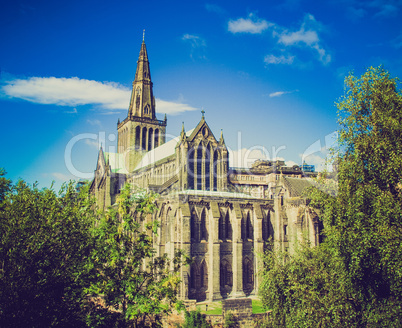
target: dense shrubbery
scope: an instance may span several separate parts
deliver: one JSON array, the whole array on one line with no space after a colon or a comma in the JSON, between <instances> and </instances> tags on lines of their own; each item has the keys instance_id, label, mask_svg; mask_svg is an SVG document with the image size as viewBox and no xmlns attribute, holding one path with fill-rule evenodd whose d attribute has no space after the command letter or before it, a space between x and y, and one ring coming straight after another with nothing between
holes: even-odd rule
<instances>
[{"instance_id":1,"label":"dense shrubbery","mask_svg":"<svg viewBox=\"0 0 402 328\"><path fill-rule=\"evenodd\" d=\"M142 220L153 212L155 195L142 193L133 198L128 184L122 191L116 206L105 212L97 211L93 199L88 195L88 186L77 192L72 183L65 185L58 194L51 189L39 190L35 185L31 187L22 181L13 186L4 176L4 170L0 170L0 327L7 327L104 327L159 326L162 315L170 312L173 306L180 305L177 299L178 275L170 273L167 257L155 257L152 245L152 235L156 232L157 222L150 220L150 224L144 224L145 230L140 229ZM181 264L179 252L173 260L176 271ZM142 270L144 260L147 264L146 269Z\"/></svg>"},{"instance_id":2,"label":"dense shrubbery","mask_svg":"<svg viewBox=\"0 0 402 328\"><path fill-rule=\"evenodd\" d=\"M325 229L326 242L314 249L302 246L292 257L273 251L266 255L266 272L261 290L265 305L273 310L270 325L277 327L402 327L402 321L402 165L402 97L397 81L381 68L370 68L360 79L350 75L346 80L347 92L338 104L340 118L339 145L332 155L337 162L337 174L336 193L328 192L328 180L321 179L322 188L310 190L311 205L320 211Z\"/></svg>"}]
</instances>

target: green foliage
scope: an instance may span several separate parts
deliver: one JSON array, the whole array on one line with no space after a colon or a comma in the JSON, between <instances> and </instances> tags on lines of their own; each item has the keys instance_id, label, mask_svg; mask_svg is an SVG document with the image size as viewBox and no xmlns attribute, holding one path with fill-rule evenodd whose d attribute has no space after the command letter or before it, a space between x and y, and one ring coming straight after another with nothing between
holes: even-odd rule
<instances>
[{"instance_id":1,"label":"green foliage","mask_svg":"<svg viewBox=\"0 0 402 328\"><path fill-rule=\"evenodd\" d=\"M0 327L67 327L84 325L81 308L85 301L83 289L88 283L90 273L87 266L87 259L93 244L89 231L93 221L92 203L88 196L87 189L77 194L72 183L63 186L58 195L51 189L39 190L36 186L30 187L21 180L13 187L6 178L1 178L0 184L1 192L0 221Z\"/></svg>"},{"instance_id":2,"label":"green foliage","mask_svg":"<svg viewBox=\"0 0 402 328\"><path fill-rule=\"evenodd\" d=\"M4 177L6 174L4 168L0 168L0 203L3 201L6 195L6 193L10 191L11 185L11 180L8 179Z\"/></svg>"},{"instance_id":3,"label":"green foliage","mask_svg":"<svg viewBox=\"0 0 402 328\"><path fill-rule=\"evenodd\" d=\"M402 98L396 79L391 78L388 72L380 68L370 68L360 79L350 75L345 81L347 91L338 104L340 120L339 147L334 150L333 158L337 160L337 183L323 179L318 181L321 187L311 191L311 206L316 207L321 214L325 229L325 243L313 250L302 249L291 259L272 251L266 258L267 271L261 291L265 304L273 309L272 325L278 327L307 327L311 326L332 327L400 327L402 323L402 208L401 180L402 176ZM335 185L338 192L333 192Z\"/></svg>"},{"instance_id":4,"label":"green foliage","mask_svg":"<svg viewBox=\"0 0 402 328\"><path fill-rule=\"evenodd\" d=\"M156 257L152 241L158 227L158 222L151 219L156 208L154 200L156 195L143 192L132 194L128 184L122 191L116 206L105 212L96 212L94 200L89 196L87 185L77 193L72 182L63 186L58 194L50 189L39 190L35 185L31 187L21 181L14 186L4 176L4 170L0 170L0 327L104 327L159 326L162 315L170 312L174 305L180 310L181 304L177 299L179 279L177 272L181 264L182 252L177 252L175 258L170 260L165 256Z\"/></svg>"},{"instance_id":5,"label":"green foliage","mask_svg":"<svg viewBox=\"0 0 402 328\"><path fill-rule=\"evenodd\" d=\"M225 315L224 328L238 328L239 326L239 324L236 318L233 314L233 313L230 312Z\"/></svg>"},{"instance_id":6,"label":"green foliage","mask_svg":"<svg viewBox=\"0 0 402 328\"><path fill-rule=\"evenodd\" d=\"M181 264L182 253L178 251L173 259L169 260L166 255L156 257L153 245L153 236L157 233L158 222L152 219L152 213L156 210L155 201L156 195L137 192L132 195L131 187L127 184L121 191L116 205L103 214L98 224L94 230L97 245L91 255L93 267L97 272L97 279L88 291L95 296L100 294L107 308L112 311L121 311L122 327L134 325L142 327L149 326L159 326L162 315L170 313L173 306L180 308L181 304L177 298L180 279L177 273ZM92 322L92 316L88 316L88 322Z\"/></svg>"},{"instance_id":7,"label":"green foliage","mask_svg":"<svg viewBox=\"0 0 402 328\"><path fill-rule=\"evenodd\" d=\"M185 322L182 326L181 328L210 328L211 326L206 320L205 315L201 314L202 313L199 310L195 311L186 311L185 314Z\"/></svg>"},{"instance_id":8,"label":"green foliage","mask_svg":"<svg viewBox=\"0 0 402 328\"><path fill-rule=\"evenodd\" d=\"M291 256L287 253L273 250L268 252L265 257L265 262L267 270L260 289L260 293L264 306L271 309L269 326L276 327L353 327L357 315L353 310L348 289L344 285L344 276L341 263L334 260L323 245L312 249L308 245L303 245Z\"/></svg>"}]
</instances>

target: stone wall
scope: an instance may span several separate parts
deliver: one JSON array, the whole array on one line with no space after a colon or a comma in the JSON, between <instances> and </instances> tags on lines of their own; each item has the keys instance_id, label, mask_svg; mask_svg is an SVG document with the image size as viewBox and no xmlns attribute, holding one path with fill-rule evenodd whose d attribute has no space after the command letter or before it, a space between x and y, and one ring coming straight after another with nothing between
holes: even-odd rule
<instances>
[{"instance_id":1,"label":"stone wall","mask_svg":"<svg viewBox=\"0 0 402 328\"><path fill-rule=\"evenodd\" d=\"M249 298L240 298L238 299L230 299L222 300L222 315L205 315L207 321L211 324L213 328L223 328L225 323L225 319L228 314L231 313L238 324L238 328L248 328L255 327L258 322L261 322L268 317L270 312L254 314L252 312L252 300ZM175 312L167 317L164 321L163 327L168 328L175 328L184 323L184 312L178 313ZM185 301L185 304L187 311L195 311L197 302L190 300L192 301Z\"/></svg>"}]
</instances>

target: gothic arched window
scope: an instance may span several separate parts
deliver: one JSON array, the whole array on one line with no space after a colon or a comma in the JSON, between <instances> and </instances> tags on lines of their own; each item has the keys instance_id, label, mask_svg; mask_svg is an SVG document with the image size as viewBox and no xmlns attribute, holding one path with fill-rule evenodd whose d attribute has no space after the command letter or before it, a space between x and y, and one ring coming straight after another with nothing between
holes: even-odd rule
<instances>
[{"instance_id":1,"label":"gothic arched window","mask_svg":"<svg viewBox=\"0 0 402 328\"><path fill-rule=\"evenodd\" d=\"M153 130L154 129L150 128L148 134L149 134L148 137L148 151L152 150L153 149L152 145L153 147Z\"/></svg>"},{"instance_id":2,"label":"gothic arched window","mask_svg":"<svg viewBox=\"0 0 402 328\"><path fill-rule=\"evenodd\" d=\"M229 214L229 210L228 210L225 217L225 238L231 240L232 238L232 229Z\"/></svg>"},{"instance_id":3,"label":"gothic arched window","mask_svg":"<svg viewBox=\"0 0 402 328\"><path fill-rule=\"evenodd\" d=\"M189 282L190 288L196 288L197 274L197 271L196 264L192 264L190 270L190 280Z\"/></svg>"},{"instance_id":4,"label":"gothic arched window","mask_svg":"<svg viewBox=\"0 0 402 328\"><path fill-rule=\"evenodd\" d=\"M154 148L155 148L159 146L159 129L155 129L155 133Z\"/></svg>"},{"instance_id":5,"label":"gothic arched window","mask_svg":"<svg viewBox=\"0 0 402 328\"><path fill-rule=\"evenodd\" d=\"M190 148L192 149L189 149L187 158L188 164L187 176L188 178L188 189L192 190L196 189L194 187L194 173L195 175L194 168L194 148Z\"/></svg>"},{"instance_id":6,"label":"gothic arched window","mask_svg":"<svg viewBox=\"0 0 402 328\"><path fill-rule=\"evenodd\" d=\"M203 174L202 170L203 166L203 148L201 144L199 144L196 154L196 167L197 171L196 188L198 190L202 190L202 178Z\"/></svg>"},{"instance_id":7,"label":"gothic arched window","mask_svg":"<svg viewBox=\"0 0 402 328\"><path fill-rule=\"evenodd\" d=\"M137 126L135 130L135 148L138 149L139 149L140 145L141 131L141 130L140 126Z\"/></svg>"},{"instance_id":8,"label":"gothic arched window","mask_svg":"<svg viewBox=\"0 0 402 328\"><path fill-rule=\"evenodd\" d=\"M147 128L145 127L143 127L142 132L142 145L141 145L143 150L146 150L147 140Z\"/></svg>"},{"instance_id":9,"label":"gothic arched window","mask_svg":"<svg viewBox=\"0 0 402 328\"><path fill-rule=\"evenodd\" d=\"M253 287L254 279L254 270L253 263L250 259L246 257L243 262L243 289L250 291Z\"/></svg>"},{"instance_id":10,"label":"gothic arched window","mask_svg":"<svg viewBox=\"0 0 402 328\"><path fill-rule=\"evenodd\" d=\"M218 236L218 238L221 240L225 239L224 238L224 220L222 216L222 212L219 218Z\"/></svg>"},{"instance_id":11,"label":"gothic arched window","mask_svg":"<svg viewBox=\"0 0 402 328\"><path fill-rule=\"evenodd\" d=\"M230 263L226 260L222 260L220 267L220 282L221 288L225 288L227 286L232 286L233 284L233 275Z\"/></svg>"},{"instance_id":12,"label":"gothic arched window","mask_svg":"<svg viewBox=\"0 0 402 328\"><path fill-rule=\"evenodd\" d=\"M205 150L204 162L205 172L205 190L210 190L212 174L210 174L210 170L211 156L212 152L211 154L212 149L210 144Z\"/></svg>"},{"instance_id":13,"label":"gothic arched window","mask_svg":"<svg viewBox=\"0 0 402 328\"><path fill-rule=\"evenodd\" d=\"M206 210L205 208L202 212L201 217L201 222L200 226L201 234L201 240L208 240L207 222L207 215Z\"/></svg>"},{"instance_id":14,"label":"gothic arched window","mask_svg":"<svg viewBox=\"0 0 402 328\"><path fill-rule=\"evenodd\" d=\"M218 156L219 158L218 150L215 150L213 158L213 174L211 177L212 180L213 178L213 190L216 191L217 191L217 187L218 173Z\"/></svg>"},{"instance_id":15,"label":"gothic arched window","mask_svg":"<svg viewBox=\"0 0 402 328\"><path fill-rule=\"evenodd\" d=\"M246 239L253 239L253 228L250 216L250 212L248 212L246 222L246 231L245 235Z\"/></svg>"},{"instance_id":16,"label":"gothic arched window","mask_svg":"<svg viewBox=\"0 0 402 328\"><path fill-rule=\"evenodd\" d=\"M205 260L204 260L201 265L200 268L200 287L203 288L208 288L208 271L207 266Z\"/></svg>"},{"instance_id":17,"label":"gothic arched window","mask_svg":"<svg viewBox=\"0 0 402 328\"><path fill-rule=\"evenodd\" d=\"M190 232L191 238L194 242L198 242L198 234L199 236L198 229L198 218L195 210L193 210L191 214L190 221Z\"/></svg>"},{"instance_id":18,"label":"gothic arched window","mask_svg":"<svg viewBox=\"0 0 402 328\"><path fill-rule=\"evenodd\" d=\"M144 112L145 114L149 114L150 110L149 105L148 103L144 108Z\"/></svg>"}]
</instances>

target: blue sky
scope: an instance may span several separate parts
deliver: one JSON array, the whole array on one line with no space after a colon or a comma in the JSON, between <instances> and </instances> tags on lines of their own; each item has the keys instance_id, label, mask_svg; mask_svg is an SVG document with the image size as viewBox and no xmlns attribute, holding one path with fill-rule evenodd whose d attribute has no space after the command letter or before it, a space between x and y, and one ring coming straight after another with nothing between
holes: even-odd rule
<instances>
[{"instance_id":1,"label":"blue sky","mask_svg":"<svg viewBox=\"0 0 402 328\"><path fill-rule=\"evenodd\" d=\"M254 1L99 1L1 0L0 5L0 61L1 157L0 164L15 182L19 177L31 183L38 181L40 186L48 188L53 180L57 187L66 179L92 176L100 141L108 151L113 151L116 144L116 122L126 118L130 92L144 30L159 118L168 117L167 135L174 136L180 134L182 121L188 131L200 121L202 107L207 121L218 139L222 128L233 166L247 166L256 157L283 158L290 164L301 163L303 156L312 164L319 165L337 127L337 112L334 104L344 93L343 78L351 71L360 76L369 66L383 65L394 76L402 76L402 0Z\"/></svg>"}]
</instances>

